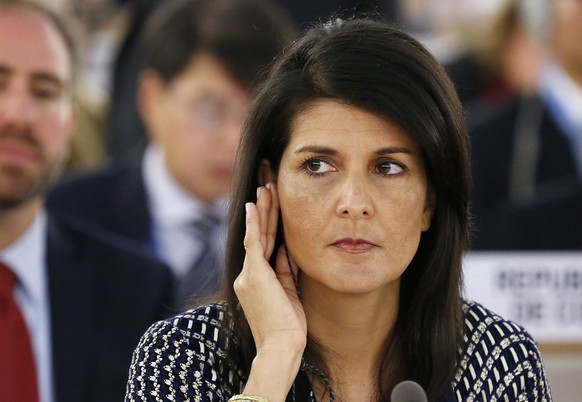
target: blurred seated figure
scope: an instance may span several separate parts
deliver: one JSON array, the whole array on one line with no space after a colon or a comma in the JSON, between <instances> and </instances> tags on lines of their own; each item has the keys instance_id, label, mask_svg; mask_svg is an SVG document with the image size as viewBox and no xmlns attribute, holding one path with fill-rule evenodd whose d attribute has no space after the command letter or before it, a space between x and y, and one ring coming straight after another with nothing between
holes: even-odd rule
<instances>
[{"instance_id":1,"label":"blurred seated figure","mask_svg":"<svg viewBox=\"0 0 582 402\"><path fill-rule=\"evenodd\" d=\"M399 13L398 23L402 24L406 30L430 49L445 67L453 82L463 104L467 105L489 94L496 78L483 60L482 53L483 38L488 37L491 23L499 9L499 1L476 2L471 0L400 0L398 9Z\"/></svg>"},{"instance_id":2,"label":"blurred seated figure","mask_svg":"<svg viewBox=\"0 0 582 402\"><path fill-rule=\"evenodd\" d=\"M92 222L108 230L137 241L167 262L180 282L179 301L191 295L206 295L217 291L222 276L224 236L224 222L235 154L249 103L249 94L256 82L258 74L294 35L293 25L279 8L265 0L173 0L167 2L152 15L142 40L145 64L140 74L138 95L140 111L151 141L144 152L128 156L95 173L65 181L52 192L48 202L52 210L64 212Z\"/></svg>"},{"instance_id":3,"label":"blurred seated figure","mask_svg":"<svg viewBox=\"0 0 582 402\"><path fill-rule=\"evenodd\" d=\"M64 166L67 144L73 132L75 117L73 97L78 66L76 47L70 33L58 15L42 5L25 0L0 0L0 340L0 401L37 402L117 402L123 397L132 351L144 330L155 321L165 317L172 304L173 278L169 269L138 246L123 238L113 237L90 225L46 210L44 203L47 191Z\"/></svg>"},{"instance_id":4,"label":"blurred seated figure","mask_svg":"<svg viewBox=\"0 0 582 402\"><path fill-rule=\"evenodd\" d=\"M474 188L475 239L473 247L478 250L487 246L481 240L482 233L489 233L494 230L487 225L494 225L505 211L520 203L527 203L562 182L574 182L580 179L582 172L582 40L582 3L574 0L559 0L551 2L540 2L533 0L523 0L520 4L531 29L536 30L540 43L545 45L547 54L539 73L536 93L525 95L482 120L475 119L471 128Z\"/></svg>"},{"instance_id":5,"label":"blurred seated figure","mask_svg":"<svg viewBox=\"0 0 582 402\"><path fill-rule=\"evenodd\" d=\"M504 0L504 4L493 17L491 23L482 39L476 44L477 52L476 56L487 78L486 87L479 97L466 104L469 125L475 119L483 118L482 115L498 108L502 105L515 100L518 96L536 93L539 74L544 56L543 48L535 34L530 27L522 10L521 0Z\"/></svg>"}]
</instances>

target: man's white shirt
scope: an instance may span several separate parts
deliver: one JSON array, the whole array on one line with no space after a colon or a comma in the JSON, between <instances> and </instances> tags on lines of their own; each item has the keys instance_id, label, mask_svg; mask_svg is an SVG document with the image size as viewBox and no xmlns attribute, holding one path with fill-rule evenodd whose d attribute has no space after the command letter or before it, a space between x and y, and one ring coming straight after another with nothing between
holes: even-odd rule
<instances>
[{"instance_id":1,"label":"man's white shirt","mask_svg":"<svg viewBox=\"0 0 582 402\"><path fill-rule=\"evenodd\" d=\"M50 299L48 291L48 281L46 252L47 244L47 214L42 210L37 216L33 223L21 237L8 248L0 252L0 260L12 269L17 278L17 283L15 289L15 299L21 310L29 331L33 352L35 359L40 402L54 402L54 397L52 363L52 357L50 316Z\"/></svg>"},{"instance_id":2,"label":"man's white shirt","mask_svg":"<svg viewBox=\"0 0 582 402\"><path fill-rule=\"evenodd\" d=\"M148 205L152 218L152 229L150 234L155 254L168 264L177 278L182 278L188 271L201 252L202 245L193 236L193 224L197 218L210 213L224 220L227 213L228 201L226 197L209 205L198 200L181 187L168 170L165 164L163 151L154 144L149 144L144 154L142 169L146 194L148 198ZM224 252L226 240L226 224L224 221L215 235L214 241L218 249Z\"/></svg>"}]
</instances>

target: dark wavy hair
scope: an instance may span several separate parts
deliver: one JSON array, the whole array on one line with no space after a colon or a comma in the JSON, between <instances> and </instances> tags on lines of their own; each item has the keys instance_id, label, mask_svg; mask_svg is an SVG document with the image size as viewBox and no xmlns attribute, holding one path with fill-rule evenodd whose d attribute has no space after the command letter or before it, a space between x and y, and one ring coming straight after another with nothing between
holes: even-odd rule
<instances>
[{"instance_id":1,"label":"dark wavy hair","mask_svg":"<svg viewBox=\"0 0 582 402\"><path fill-rule=\"evenodd\" d=\"M470 223L468 206L470 179L468 139L461 106L452 84L442 67L424 47L406 33L377 18L354 18L349 20L336 19L313 27L294 43L275 61L257 92L244 132L237 159L230 215L224 293L233 321L234 331L242 342L230 349L231 357L247 377L256 352L252 335L233 289L233 282L241 271L245 254L243 243L245 232L245 202L255 201L259 166L263 158L268 159L276 173L291 134L291 124L298 112L312 101L322 99L336 100L372 113L399 126L414 139L421 149L430 188L436 203L430 229L422 234L418 250L402 277L399 310L393 337L387 338L378 378L380 400L387 401L394 384L405 379L415 380L424 387L431 402L440 398L449 390L462 346L463 317L461 293L462 273L462 254L467 249ZM304 359L318 371L325 372L318 345L313 339L309 339Z\"/></svg>"}]
</instances>

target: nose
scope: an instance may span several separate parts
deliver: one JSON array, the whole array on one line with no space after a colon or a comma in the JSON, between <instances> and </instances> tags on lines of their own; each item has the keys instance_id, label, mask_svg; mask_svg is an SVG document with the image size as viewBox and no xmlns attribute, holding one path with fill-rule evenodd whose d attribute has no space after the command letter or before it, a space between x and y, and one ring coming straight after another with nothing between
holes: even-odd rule
<instances>
[{"instance_id":1,"label":"nose","mask_svg":"<svg viewBox=\"0 0 582 402\"><path fill-rule=\"evenodd\" d=\"M337 211L338 216L353 219L358 219L370 217L374 215L374 210L370 187L365 178L360 175L353 174L346 177L339 188L340 195L338 200Z\"/></svg>"}]
</instances>

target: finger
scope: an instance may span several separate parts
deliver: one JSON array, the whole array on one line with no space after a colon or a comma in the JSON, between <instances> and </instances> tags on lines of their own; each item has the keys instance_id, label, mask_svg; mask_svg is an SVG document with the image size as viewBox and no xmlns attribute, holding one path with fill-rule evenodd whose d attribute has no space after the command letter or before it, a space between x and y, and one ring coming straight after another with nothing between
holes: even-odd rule
<instances>
[{"instance_id":1,"label":"finger","mask_svg":"<svg viewBox=\"0 0 582 402\"><path fill-rule=\"evenodd\" d=\"M289 296L297 298L297 289L294 278L296 278L298 273L298 267L295 263L291 262L291 266L289 266L289 259L288 261L284 244L278 248L275 268L275 272L280 283Z\"/></svg>"},{"instance_id":2,"label":"finger","mask_svg":"<svg viewBox=\"0 0 582 402\"><path fill-rule=\"evenodd\" d=\"M264 262L263 252L263 248L261 244L260 236L259 213L256 205L251 202L245 203L246 217L246 230L243 244L246 252L245 264L243 266L243 270L248 266L256 266ZM247 259L249 263L247 264Z\"/></svg>"},{"instance_id":3,"label":"finger","mask_svg":"<svg viewBox=\"0 0 582 402\"><path fill-rule=\"evenodd\" d=\"M265 251L265 258L268 260L272 254L275 245L277 229L279 217L279 203L277 189L275 183L268 183L266 187L270 193L271 197L271 206L269 212L268 222L267 229L267 243Z\"/></svg>"},{"instance_id":4,"label":"finger","mask_svg":"<svg viewBox=\"0 0 582 402\"><path fill-rule=\"evenodd\" d=\"M268 242L267 237L269 216L269 212L271 208L271 195L269 190L262 186L257 188L257 201L256 206L258 211L259 219L259 223L260 239L263 250L263 257L266 251Z\"/></svg>"}]
</instances>

